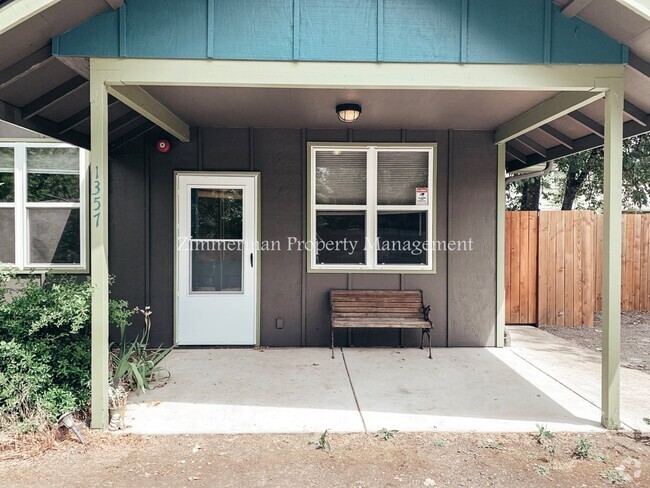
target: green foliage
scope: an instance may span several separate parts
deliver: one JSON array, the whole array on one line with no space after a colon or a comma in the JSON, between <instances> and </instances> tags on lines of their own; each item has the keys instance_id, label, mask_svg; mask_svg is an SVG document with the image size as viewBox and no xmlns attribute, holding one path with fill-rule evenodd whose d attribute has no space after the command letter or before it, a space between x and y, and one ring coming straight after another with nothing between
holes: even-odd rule
<instances>
[{"instance_id":1,"label":"green foliage","mask_svg":"<svg viewBox=\"0 0 650 488\"><path fill-rule=\"evenodd\" d=\"M643 418L643 420L646 424L650 425L650 417L645 417L647 418Z\"/></svg>"},{"instance_id":2,"label":"green foliage","mask_svg":"<svg viewBox=\"0 0 650 488\"><path fill-rule=\"evenodd\" d=\"M555 170L550 174L543 177L541 183L542 200L559 209L570 204L573 210L603 210L604 157L602 148L597 148L555 160ZM623 210L628 211L636 211L650 207L650 134L625 139L623 150ZM506 205L508 210L521 210L524 193L525 181L516 181L506 187Z\"/></svg>"},{"instance_id":3,"label":"green foliage","mask_svg":"<svg viewBox=\"0 0 650 488\"><path fill-rule=\"evenodd\" d=\"M554 438L554 434L548 429L546 425L540 425L536 424L537 428L538 428L538 432L536 436L537 441L541 444L543 444L545 440L550 440Z\"/></svg>"},{"instance_id":4,"label":"green foliage","mask_svg":"<svg viewBox=\"0 0 650 488\"><path fill-rule=\"evenodd\" d=\"M48 277L47 285L41 286L38 280L31 276L20 278L0 269L0 425L19 430L39 429L47 422L53 422L65 411L86 411L90 400L90 369L91 357L90 334L90 311L92 288L89 281L79 281L69 277ZM112 304L110 308L121 321L125 316L118 313L123 306ZM10 289L10 281L15 283Z\"/></svg>"},{"instance_id":5,"label":"green foliage","mask_svg":"<svg viewBox=\"0 0 650 488\"><path fill-rule=\"evenodd\" d=\"M148 346L151 327L151 310L149 306L144 309L136 308L132 311L128 310L126 302L116 302L114 306L115 322L113 322L120 330L120 344L112 344L110 348L111 372L110 384L113 389L121 386L134 391L143 391L150 388L150 383L158 379L160 375L164 370L160 364L173 348L149 350ZM142 314L144 322L143 333L130 343L126 343L126 330L129 324L128 319L134 312Z\"/></svg>"},{"instance_id":6,"label":"green foliage","mask_svg":"<svg viewBox=\"0 0 650 488\"><path fill-rule=\"evenodd\" d=\"M382 439L387 441L394 437L394 435L399 431L397 430L389 430L385 428L383 428L378 431L377 430L376 436L381 438Z\"/></svg>"},{"instance_id":7,"label":"green foliage","mask_svg":"<svg viewBox=\"0 0 650 488\"><path fill-rule=\"evenodd\" d=\"M604 479L607 482L614 485L619 484L624 484L628 482L628 480L624 474L619 471L615 469L610 469L600 473L600 477Z\"/></svg>"},{"instance_id":8,"label":"green foliage","mask_svg":"<svg viewBox=\"0 0 650 488\"><path fill-rule=\"evenodd\" d=\"M439 448L443 448L447 446L447 441L444 439L437 439L432 442L433 446Z\"/></svg>"},{"instance_id":9,"label":"green foliage","mask_svg":"<svg viewBox=\"0 0 650 488\"><path fill-rule=\"evenodd\" d=\"M316 445L316 449L320 449L328 453L331 452L331 445L328 438L329 436L329 429L326 429L317 440L311 440L309 444Z\"/></svg>"},{"instance_id":10,"label":"green foliage","mask_svg":"<svg viewBox=\"0 0 650 488\"><path fill-rule=\"evenodd\" d=\"M538 465L535 467L535 471L539 476L549 477L551 471L549 467Z\"/></svg>"},{"instance_id":11,"label":"green foliage","mask_svg":"<svg viewBox=\"0 0 650 488\"><path fill-rule=\"evenodd\" d=\"M584 437L580 437L576 442L576 446L573 452L574 457L581 459L588 459L590 455L590 451L593 446L591 442Z\"/></svg>"}]
</instances>

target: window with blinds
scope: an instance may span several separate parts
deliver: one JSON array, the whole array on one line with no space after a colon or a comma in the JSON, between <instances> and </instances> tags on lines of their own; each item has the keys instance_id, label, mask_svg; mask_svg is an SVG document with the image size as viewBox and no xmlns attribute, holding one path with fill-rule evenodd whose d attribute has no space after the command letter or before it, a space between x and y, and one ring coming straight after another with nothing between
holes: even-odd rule
<instances>
[{"instance_id":1,"label":"window with blinds","mask_svg":"<svg viewBox=\"0 0 650 488\"><path fill-rule=\"evenodd\" d=\"M49 269L84 270L86 265L85 233L86 225L86 193L84 173L84 152L75 147L63 144L33 143L2 143L0 147L0 263L10 264L18 270Z\"/></svg>"},{"instance_id":2,"label":"window with blinds","mask_svg":"<svg viewBox=\"0 0 650 488\"><path fill-rule=\"evenodd\" d=\"M436 144L400 145L314 144L309 147L310 190L309 197L309 271L317 272L435 272L434 240Z\"/></svg>"}]
</instances>

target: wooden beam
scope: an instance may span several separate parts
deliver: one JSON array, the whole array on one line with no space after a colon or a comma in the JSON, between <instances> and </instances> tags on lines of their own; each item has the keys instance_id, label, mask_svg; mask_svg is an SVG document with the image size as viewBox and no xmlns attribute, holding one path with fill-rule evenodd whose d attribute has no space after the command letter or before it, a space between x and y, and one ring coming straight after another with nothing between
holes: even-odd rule
<instances>
[{"instance_id":1,"label":"wooden beam","mask_svg":"<svg viewBox=\"0 0 650 488\"><path fill-rule=\"evenodd\" d=\"M89 206L90 210L91 274L91 282L93 290L91 312L91 428L104 429L108 424L108 379L109 303L108 225L108 182L108 96L105 83L99 74L91 72L90 102L91 110L91 160L89 170L91 191Z\"/></svg>"},{"instance_id":2,"label":"wooden beam","mask_svg":"<svg viewBox=\"0 0 650 488\"><path fill-rule=\"evenodd\" d=\"M0 101L0 119L17 126L22 127L47 136L87 149L89 148L89 137L76 131L70 131L65 134L61 134L58 124L42 117L36 116L28 120L23 119L21 113L21 109L5 102Z\"/></svg>"},{"instance_id":3,"label":"wooden beam","mask_svg":"<svg viewBox=\"0 0 650 488\"><path fill-rule=\"evenodd\" d=\"M501 143L509 141L518 137L534 129L542 126L560 117L591 103L596 100L603 97L603 92L563 92L559 94L524 113L497 128L495 132L495 143Z\"/></svg>"},{"instance_id":4,"label":"wooden beam","mask_svg":"<svg viewBox=\"0 0 650 488\"><path fill-rule=\"evenodd\" d=\"M511 146L512 145L507 144L505 150L507 154L508 154L519 161L525 164L527 163L527 159L526 155L525 155L518 150Z\"/></svg>"},{"instance_id":5,"label":"wooden beam","mask_svg":"<svg viewBox=\"0 0 650 488\"><path fill-rule=\"evenodd\" d=\"M600 137L604 137L604 127L599 123L595 121L586 115L578 111L570 113L566 115L582 125L587 128L592 132Z\"/></svg>"},{"instance_id":6,"label":"wooden beam","mask_svg":"<svg viewBox=\"0 0 650 488\"><path fill-rule=\"evenodd\" d=\"M33 101L23 107L23 118L27 120L37 115L87 84L87 80L80 76L76 76Z\"/></svg>"},{"instance_id":7,"label":"wooden beam","mask_svg":"<svg viewBox=\"0 0 650 488\"><path fill-rule=\"evenodd\" d=\"M546 148L529 137L524 135L514 139L525 146L529 148L541 156L546 157L547 152Z\"/></svg>"},{"instance_id":8,"label":"wooden beam","mask_svg":"<svg viewBox=\"0 0 650 488\"><path fill-rule=\"evenodd\" d=\"M564 146L568 149L573 149L573 140L549 124L544 125L537 128L544 132Z\"/></svg>"},{"instance_id":9,"label":"wooden beam","mask_svg":"<svg viewBox=\"0 0 650 488\"><path fill-rule=\"evenodd\" d=\"M72 115L67 118L59 123L59 129L61 134L64 134L69 131L77 127L87 121L90 117L90 106ZM108 108L121 103L113 97L109 97Z\"/></svg>"},{"instance_id":10,"label":"wooden beam","mask_svg":"<svg viewBox=\"0 0 650 488\"><path fill-rule=\"evenodd\" d=\"M646 20L650 20L650 3L646 0L616 0L616 1L634 12L638 15L642 17Z\"/></svg>"},{"instance_id":11,"label":"wooden beam","mask_svg":"<svg viewBox=\"0 0 650 488\"><path fill-rule=\"evenodd\" d=\"M93 58L90 65L105 71L107 85L211 86L238 87L358 89L449 90L465 89L488 90L575 91L607 91L596 84L598 79L622 78L626 66L620 64L572 64L528 65L440 63L378 63L356 62L320 62L298 63L291 61L255 61L200 59L142 59L120 58Z\"/></svg>"},{"instance_id":12,"label":"wooden beam","mask_svg":"<svg viewBox=\"0 0 650 488\"><path fill-rule=\"evenodd\" d=\"M30 74L34 72L52 60L50 46L48 45L31 54L1 71L0 72L0 90L20 81Z\"/></svg>"},{"instance_id":13,"label":"wooden beam","mask_svg":"<svg viewBox=\"0 0 650 488\"><path fill-rule=\"evenodd\" d=\"M640 57L634 53L630 51L628 61L628 65L642 74L650 79L650 63Z\"/></svg>"},{"instance_id":14,"label":"wooden beam","mask_svg":"<svg viewBox=\"0 0 650 488\"><path fill-rule=\"evenodd\" d=\"M113 135L113 134L121 129L125 126L142 117L138 112L131 111L109 123L108 132L109 136Z\"/></svg>"},{"instance_id":15,"label":"wooden beam","mask_svg":"<svg viewBox=\"0 0 650 488\"><path fill-rule=\"evenodd\" d=\"M73 70L74 72L88 80L90 77L90 65L89 58L79 57L72 57L57 56L55 59L66 66Z\"/></svg>"},{"instance_id":16,"label":"wooden beam","mask_svg":"<svg viewBox=\"0 0 650 488\"><path fill-rule=\"evenodd\" d=\"M620 428L620 360L621 300L622 202L623 130L624 83L620 81L612 86L605 99L604 176L604 225L603 238L602 329L603 333L602 356L602 386L601 395L602 425L608 429L615 430Z\"/></svg>"},{"instance_id":17,"label":"wooden beam","mask_svg":"<svg viewBox=\"0 0 650 488\"><path fill-rule=\"evenodd\" d=\"M146 121L142 124L110 143L109 148L111 152L121 147L156 127L156 124L150 121Z\"/></svg>"},{"instance_id":18,"label":"wooden beam","mask_svg":"<svg viewBox=\"0 0 650 488\"><path fill-rule=\"evenodd\" d=\"M585 8L590 4L592 0L573 0L561 9L561 13L568 17L573 17L577 15Z\"/></svg>"},{"instance_id":19,"label":"wooden beam","mask_svg":"<svg viewBox=\"0 0 650 488\"><path fill-rule=\"evenodd\" d=\"M496 347L504 347L505 343L505 302L506 298L505 293L505 275L506 247L505 212L506 208L505 200L506 192L505 188L506 172L506 151L505 144L499 144L497 147L498 164L497 165L497 218L496 281L496 296L497 302L496 307L497 311L496 324Z\"/></svg>"},{"instance_id":20,"label":"wooden beam","mask_svg":"<svg viewBox=\"0 0 650 488\"><path fill-rule=\"evenodd\" d=\"M190 129L188 125L147 92L142 88L138 86L114 85L108 87L109 93L134 110L178 139L182 142L188 142L190 139Z\"/></svg>"},{"instance_id":21,"label":"wooden beam","mask_svg":"<svg viewBox=\"0 0 650 488\"><path fill-rule=\"evenodd\" d=\"M573 147L570 148L560 145L547 149L547 157L543 157L537 154L532 154L527 157L527 163L525 164L515 161L508 162L508 172L516 171L524 167L540 164L548 161L557 159L588 150L603 146L603 138L593 134L588 135L577 139L573 143ZM624 124L623 129L624 138L634 137L642 134L650 132L650 128L642 126L633 121L629 121Z\"/></svg>"},{"instance_id":22,"label":"wooden beam","mask_svg":"<svg viewBox=\"0 0 650 488\"><path fill-rule=\"evenodd\" d=\"M639 124L643 126L647 126L650 118L648 114L643 110L626 100L624 102L624 112L632 119Z\"/></svg>"},{"instance_id":23,"label":"wooden beam","mask_svg":"<svg viewBox=\"0 0 650 488\"><path fill-rule=\"evenodd\" d=\"M0 35L4 34L22 23L36 16L45 10L61 2L63 0L21 0L11 2L0 9Z\"/></svg>"}]
</instances>

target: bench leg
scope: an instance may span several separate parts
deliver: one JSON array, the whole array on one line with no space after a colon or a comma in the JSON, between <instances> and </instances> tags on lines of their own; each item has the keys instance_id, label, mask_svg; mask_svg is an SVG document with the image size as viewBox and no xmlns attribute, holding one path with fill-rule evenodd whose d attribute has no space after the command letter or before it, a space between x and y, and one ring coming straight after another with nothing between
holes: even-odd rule
<instances>
[{"instance_id":1,"label":"bench leg","mask_svg":"<svg viewBox=\"0 0 650 488\"><path fill-rule=\"evenodd\" d=\"M427 329L428 340L429 346L429 359L432 359L431 342L431 329Z\"/></svg>"},{"instance_id":2,"label":"bench leg","mask_svg":"<svg viewBox=\"0 0 650 488\"><path fill-rule=\"evenodd\" d=\"M425 336L426 329L422 329L421 338L421 342L420 347L421 351L423 348L424 334Z\"/></svg>"},{"instance_id":3,"label":"bench leg","mask_svg":"<svg viewBox=\"0 0 650 488\"><path fill-rule=\"evenodd\" d=\"M331 329L331 358L334 359L334 331L332 326Z\"/></svg>"}]
</instances>

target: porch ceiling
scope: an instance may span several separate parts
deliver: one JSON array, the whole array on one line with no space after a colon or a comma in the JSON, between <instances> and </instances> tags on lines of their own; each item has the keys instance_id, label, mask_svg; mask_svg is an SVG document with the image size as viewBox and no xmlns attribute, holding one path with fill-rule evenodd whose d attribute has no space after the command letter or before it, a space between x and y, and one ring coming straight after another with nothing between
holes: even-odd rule
<instances>
[{"instance_id":1,"label":"porch ceiling","mask_svg":"<svg viewBox=\"0 0 650 488\"><path fill-rule=\"evenodd\" d=\"M355 90L213 87L184 87L150 86L146 90L187 123L192 126L213 127L347 128L364 129L465 129L492 130L502 123L552 97L554 92L384 90ZM346 124L339 121L335 112L335 105L347 102L354 102L362 104L363 113L355 124Z\"/></svg>"}]
</instances>

